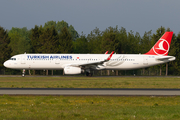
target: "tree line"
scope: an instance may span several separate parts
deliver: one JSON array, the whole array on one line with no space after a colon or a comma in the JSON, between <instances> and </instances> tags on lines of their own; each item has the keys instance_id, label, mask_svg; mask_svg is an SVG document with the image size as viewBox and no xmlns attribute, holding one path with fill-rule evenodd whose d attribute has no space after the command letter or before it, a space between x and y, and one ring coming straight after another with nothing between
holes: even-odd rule
<instances>
[{"instance_id":1,"label":"tree line","mask_svg":"<svg viewBox=\"0 0 180 120\"><path fill-rule=\"evenodd\" d=\"M83 34L83 32L80 34L75 30L73 26L64 21L49 21L44 24L44 26L40 25L40 26L35 25L35 27L29 30L26 27L22 28L14 28L13 26L11 30L6 30L2 27L0 27L0 50L1 48L0 57L0 66L1 74L18 74L17 70L12 70L4 68L3 62L8 59L12 56L17 54L30 53L96 53L96 54L100 53L104 53L107 51L114 51L118 54L143 54L149 51L152 47L158 40L166 31L171 31L170 28L161 27L156 30L156 33L152 33L151 30L144 33L143 37L137 32L135 33L132 31L127 32L125 28L121 27L122 28L114 27L109 27L103 31L100 31L99 28L96 28L87 35ZM180 50L179 46L180 44L180 32L178 35L173 34L169 55L175 56L176 60L172 62L168 63L168 69L169 75L180 75ZM165 64L159 65L144 69L135 70L129 71L117 71L119 75L157 75L161 74L161 71L165 71L166 66ZM103 72L97 74L106 74L106 72L102 73ZM110 73L113 74L113 72Z\"/></svg>"}]
</instances>

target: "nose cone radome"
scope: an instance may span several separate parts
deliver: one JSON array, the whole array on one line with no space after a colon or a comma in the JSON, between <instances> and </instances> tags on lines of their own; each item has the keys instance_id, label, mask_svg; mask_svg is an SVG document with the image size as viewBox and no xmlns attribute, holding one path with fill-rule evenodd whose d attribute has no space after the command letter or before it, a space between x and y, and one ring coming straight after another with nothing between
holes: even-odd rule
<instances>
[{"instance_id":1,"label":"nose cone radome","mask_svg":"<svg viewBox=\"0 0 180 120\"><path fill-rule=\"evenodd\" d=\"M6 61L2 64L7 68L8 68L10 64L8 63L10 62Z\"/></svg>"}]
</instances>

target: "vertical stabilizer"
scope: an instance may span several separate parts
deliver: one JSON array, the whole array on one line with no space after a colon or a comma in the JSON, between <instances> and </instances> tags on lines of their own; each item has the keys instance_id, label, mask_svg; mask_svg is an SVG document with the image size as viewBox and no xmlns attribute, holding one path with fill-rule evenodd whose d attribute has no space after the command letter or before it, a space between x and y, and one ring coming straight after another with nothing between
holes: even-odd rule
<instances>
[{"instance_id":1,"label":"vertical stabilizer","mask_svg":"<svg viewBox=\"0 0 180 120\"><path fill-rule=\"evenodd\" d=\"M156 43L151 49L149 52L145 53L145 55L161 55L165 56L169 54L168 53L170 48L171 41L173 34L173 32L165 32L164 34Z\"/></svg>"}]
</instances>

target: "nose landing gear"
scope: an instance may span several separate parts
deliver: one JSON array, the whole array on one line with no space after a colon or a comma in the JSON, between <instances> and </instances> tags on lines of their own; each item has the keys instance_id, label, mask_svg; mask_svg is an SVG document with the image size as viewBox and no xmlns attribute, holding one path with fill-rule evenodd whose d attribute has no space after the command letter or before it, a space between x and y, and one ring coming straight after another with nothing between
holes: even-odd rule
<instances>
[{"instance_id":1,"label":"nose landing gear","mask_svg":"<svg viewBox=\"0 0 180 120\"><path fill-rule=\"evenodd\" d=\"M25 77L25 69L23 69L22 76L23 77Z\"/></svg>"}]
</instances>

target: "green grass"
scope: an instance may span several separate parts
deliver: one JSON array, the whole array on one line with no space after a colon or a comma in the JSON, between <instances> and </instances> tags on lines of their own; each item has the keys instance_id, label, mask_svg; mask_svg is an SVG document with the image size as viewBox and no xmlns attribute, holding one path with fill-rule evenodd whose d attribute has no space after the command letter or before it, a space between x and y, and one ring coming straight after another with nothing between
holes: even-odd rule
<instances>
[{"instance_id":1,"label":"green grass","mask_svg":"<svg viewBox=\"0 0 180 120\"><path fill-rule=\"evenodd\" d=\"M144 119L155 120L176 120L180 119L180 96L172 97L150 97L144 96L134 97L112 96L11 96L5 95L0 97L0 119L11 120L50 120L58 120L62 119L69 120L110 120L133 119L140 120ZM180 88L180 78L176 77L6 77L0 76L0 87L25 88L76 88Z\"/></svg>"},{"instance_id":2,"label":"green grass","mask_svg":"<svg viewBox=\"0 0 180 120\"><path fill-rule=\"evenodd\" d=\"M135 119L140 120L144 119L155 120L155 119L160 120L173 120L180 119L180 97L127 97L95 96L9 96L5 95L0 97L0 119L13 120L43 120L41 119L48 120L57 120L61 119L74 120L74 119L81 120L109 120L130 119Z\"/></svg>"},{"instance_id":3,"label":"green grass","mask_svg":"<svg viewBox=\"0 0 180 120\"><path fill-rule=\"evenodd\" d=\"M180 88L180 78L176 77L0 77L0 86L1 88L5 87L12 88Z\"/></svg>"}]
</instances>

